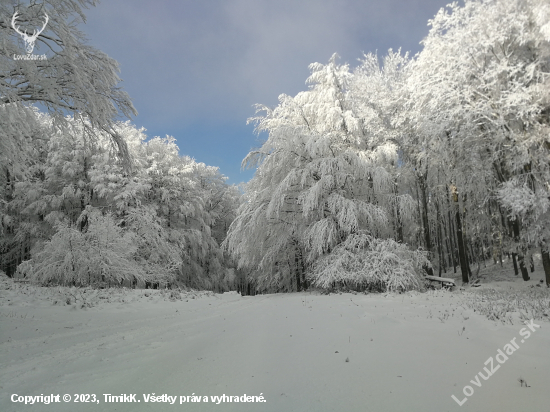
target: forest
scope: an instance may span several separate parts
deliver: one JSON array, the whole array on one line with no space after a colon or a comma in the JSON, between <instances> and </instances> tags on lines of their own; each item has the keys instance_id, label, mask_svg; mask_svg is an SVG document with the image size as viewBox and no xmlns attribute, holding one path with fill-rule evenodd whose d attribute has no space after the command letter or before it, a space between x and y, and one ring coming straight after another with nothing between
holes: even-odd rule
<instances>
[{"instance_id":1,"label":"forest","mask_svg":"<svg viewBox=\"0 0 550 412\"><path fill-rule=\"evenodd\" d=\"M181 288L252 294L314 290L405 291L424 288L423 275L459 274L463 284L474 282L482 264L505 265L528 282L534 263L533 255L540 255L547 283L550 287L550 5L547 0L470 0L441 9L429 22L430 30L418 55L392 50L383 55L364 54L356 68L340 61L336 53L325 63L311 63L305 89L294 96L281 94L276 108L257 104L255 116L248 119L264 142L243 160L242 167L255 169L254 177L242 186L229 185L217 167L205 165L181 153L173 137L150 136L133 125L130 118L137 113L128 94L121 89L118 62L88 44L73 22L85 20L85 7L96 5L93 0L45 0L49 31L37 35L37 42L51 54L46 61L13 59L21 51L20 36L12 27L13 6L3 0L0 10L0 270L15 278L24 278L36 284L100 287ZM33 2L19 14L41 18L43 7Z\"/></svg>"}]
</instances>

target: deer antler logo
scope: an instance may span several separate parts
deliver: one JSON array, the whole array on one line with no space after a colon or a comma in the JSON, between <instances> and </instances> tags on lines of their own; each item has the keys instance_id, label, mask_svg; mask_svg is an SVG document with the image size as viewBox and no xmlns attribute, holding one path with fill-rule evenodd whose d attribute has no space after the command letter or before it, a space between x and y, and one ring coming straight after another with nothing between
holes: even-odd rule
<instances>
[{"instance_id":1,"label":"deer antler logo","mask_svg":"<svg viewBox=\"0 0 550 412\"><path fill-rule=\"evenodd\" d=\"M40 34L45 28L49 20L48 16L45 12L45 21L43 26L39 31L34 30L32 35L30 37L26 32L21 32L18 26L16 27L15 23L19 12L15 12L12 18L11 24L13 28L16 32L22 36L25 43L25 47L28 54L32 53L34 48L35 42Z\"/></svg>"}]
</instances>

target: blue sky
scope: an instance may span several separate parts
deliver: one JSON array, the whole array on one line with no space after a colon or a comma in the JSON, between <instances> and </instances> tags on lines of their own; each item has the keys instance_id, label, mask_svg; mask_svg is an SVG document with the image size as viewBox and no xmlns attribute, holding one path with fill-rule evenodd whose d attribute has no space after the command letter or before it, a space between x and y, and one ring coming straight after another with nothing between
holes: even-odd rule
<instances>
[{"instance_id":1,"label":"blue sky","mask_svg":"<svg viewBox=\"0 0 550 412\"><path fill-rule=\"evenodd\" d=\"M252 125L246 125L247 118L255 115L254 103L276 106L280 93L294 95L306 88L305 81L309 74L308 65L314 62L326 63L334 52L354 68L363 53L376 52L383 56L389 48L417 53L421 48L419 42L429 33L427 23L449 0L174 0L156 1L134 0L106 0L86 12L87 22L82 28L92 45L105 52L120 63L122 86L130 95L139 114L131 120L138 127L146 127L148 137L171 135L176 138L181 153L212 166L218 166L230 183L249 181L254 171L241 171L241 161L252 148L261 146L261 140L254 133Z\"/></svg>"}]
</instances>

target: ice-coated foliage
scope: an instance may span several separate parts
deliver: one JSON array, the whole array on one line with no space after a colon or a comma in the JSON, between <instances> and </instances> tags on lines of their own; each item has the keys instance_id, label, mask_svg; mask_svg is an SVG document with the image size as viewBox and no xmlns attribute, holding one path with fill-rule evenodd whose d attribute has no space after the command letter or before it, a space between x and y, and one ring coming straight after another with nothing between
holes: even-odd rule
<instances>
[{"instance_id":1,"label":"ice-coated foliage","mask_svg":"<svg viewBox=\"0 0 550 412\"><path fill-rule=\"evenodd\" d=\"M358 233L349 236L345 241L341 243L329 254L324 255L316 260L308 277L312 285L326 289L337 287L344 287L385 291L403 291L422 288L421 274L425 265L430 265L425 252L410 250L406 245L396 242L392 239L378 239L363 233Z\"/></svg>"}]
</instances>

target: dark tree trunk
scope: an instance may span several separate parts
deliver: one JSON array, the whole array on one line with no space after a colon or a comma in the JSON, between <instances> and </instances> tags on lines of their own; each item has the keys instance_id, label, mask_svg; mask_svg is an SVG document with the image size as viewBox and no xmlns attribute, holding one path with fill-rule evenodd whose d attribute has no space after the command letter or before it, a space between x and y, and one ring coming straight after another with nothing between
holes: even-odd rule
<instances>
[{"instance_id":1,"label":"dark tree trunk","mask_svg":"<svg viewBox=\"0 0 550 412\"><path fill-rule=\"evenodd\" d=\"M420 188L421 200L422 204L421 213L421 217L424 237L424 241L426 249L428 252L429 261L432 257L432 245L431 241L429 224L428 215L428 207L427 202L426 187L425 176L418 174L418 183ZM429 276L433 276L434 275L432 267L426 267L424 268Z\"/></svg>"},{"instance_id":2,"label":"dark tree trunk","mask_svg":"<svg viewBox=\"0 0 550 412\"><path fill-rule=\"evenodd\" d=\"M448 236L450 244L450 248L454 273L456 274L457 262L456 256L455 241L454 235L455 233L453 225L453 221L451 215L451 206L449 197L447 198L448 208L448 212L449 232L449 236Z\"/></svg>"},{"instance_id":3,"label":"dark tree trunk","mask_svg":"<svg viewBox=\"0 0 550 412\"><path fill-rule=\"evenodd\" d=\"M400 201L396 200L397 203L395 207L396 209L396 241L399 243L403 243L404 239L403 234L403 225L401 217L399 205L398 202Z\"/></svg>"},{"instance_id":4,"label":"dark tree trunk","mask_svg":"<svg viewBox=\"0 0 550 412\"><path fill-rule=\"evenodd\" d=\"M468 250L468 239L464 236L463 235L464 248L465 252L465 256L468 274L468 278L472 280L472 273L471 269L472 259L471 254Z\"/></svg>"},{"instance_id":5,"label":"dark tree trunk","mask_svg":"<svg viewBox=\"0 0 550 412\"><path fill-rule=\"evenodd\" d=\"M458 247L459 256L462 278L463 283L469 283L469 266L466 254L465 246L464 242L460 208L458 201L458 194L457 192L453 199L456 204L456 211L455 215L457 228L456 227Z\"/></svg>"},{"instance_id":6,"label":"dark tree trunk","mask_svg":"<svg viewBox=\"0 0 550 412\"><path fill-rule=\"evenodd\" d=\"M473 249L474 242L472 241L468 241L470 242L466 242L469 248L470 262L470 263L474 264L477 263L476 255L475 257L474 254L474 247Z\"/></svg>"},{"instance_id":7,"label":"dark tree trunk","mask_svg":"<svg viewBox=\"0 0 550 412\"><path fill-rule=\"evenodd\" d=\"M438 235L437 243L438 247L439 264L438 273L440 278L441 276L442 270L444 270L446 274L446 271L445 264L443 255L441 243L441 240Z\"/></svg>"},{"instance_id":8,"label":"dark tree trunk","mask_svg":"<svg viewBox=\"0 0 550 412\"><path fill-rule=\"evenodd\" d=\"M449 270L452 265L453 267L453 258L452 254L451 245L446 228L445 229L445 247L447 251L446 255L447 257L447 265L449 268ZM455 272L456 274L456 269Z\"/></svg>"},{"instance_id":9,"label":"dark tree trunk","mask_svg":"<svg viewBox=\"0 0 550 412\"><path fill-rule=\"evenodd\" d=\"M418 190L418 184L415 184L417 202L418 218L418 226L422 228L422 213L420 203L420 196ZM420 231L418 231L415 236L417 244L419 247L422 243L422 237Z\"/></svg>"},{"instance_id":10,"label":"dark tree trunk","mask_svg":"<svg viewBox=\"0 0 550 412\"><path fill-rule=\"evenodd\" d=\"M549 288L550 286L550 251L548 247L549 246L544 245L541 249L542 262L545 275L546 284Z\"/></svg>"},{"instance_id":11,"label":"dark tree trunk","mask_svg":"<svg viewBox=\"0 0 550 412\"><path fill-rule=\"evenodd\" d=\"M523 254L518 254L518 260L521 273L524 281L529 281L530 279L527 267L526 267L524 258Z\"/></svg>"},{"instance_id":12,"label":"dark tree trunk","mask_svg":"<svg viewBox=\"0 0 550 412\"><path fill-rule=\"evenodd\" d=\"M450 238L452 243L453 259L453 265L454 273L457 273L457 267L460 266L460 259L458 255L458 245L457 232L455 228L455 224L453 220L450 220Z\"/></svg>"},{"instance_id":13,"label":"dark tree trunk","mask_svg":"<svg viewBox=\"0 0 550 412\"><path fill-rule=\"evenodd\" d=\"M463 283L468 283L469 281L468 272L469 274L469 267L464 246L463 234L462 227L461 219L459 210L457 210L456 213L457 233L458 243L459 257Z\"/></svg>"},{"instance_id":14,"label":"dark tree trunk","mask_svg":"<svg viewBox=\"0 0 550 412\"><path fill-rule=\"evenodd\" d=\"M516 276L519 274L518 266L517 261L517 255L516 253L512 253L512 259L514 271Z\"/></svg>"},{"instance_id":15,"label":"dark tree trunk","mask_svg":"<svg viewBox=\"0 0 550 412\"><path fill-rule=\"evenodd\" d=\"M13 195L14 189L15 179L12 179L12 177L9 171L8 167L6 167L6 184L5 199L8 203L13 200Z\"/></svg>"},{"instance_id":16,"label":"dark tree trunk","mask_svg":"<svg viewBox=\"0 0 550 412\"><path fill-rule=\"evenodd\" d=\"M424 238L425 246L428 252L432 253L432 245L430 231L428 216L428 207L427 202L426 185L425 178L422 174L418 178L419 185L421 197L422 206L421 210L422 214L422 222Z\"/></svg>"},{"instance_id":17,"label":"dark tree trunk","mask_svg":"<svg viewBox=\"0 0 550 412\"><path fill-rule=\"evenodd\" d=\"M394 193L396 197L395 203L396 223L396 241L399 243L403 243L403 224L401 216L399 201L398 194L398 187L397 178L395 178L394 181Z\"/></svg>"},{"instance_id":18,"label":"dark tree trunk","mask_svg":"<svg viewBox=\"0 0 550 412\"><path fill-rule=\"evenodd\" d=\"M512 261L515 275L517 276L519 273L518 265L517 260L517 254L516 252L512 252ZM508 232L510 239L515 240L515 237L513 231L513 226L512 222L508 219L505 226L508 230ZM504 223L504 217L503 219L502 217L503 221Z\"/></svg>"},{"instance_id":19,"label":"dark tree trunk","mask_svg":"<svg viewBox=\"0 0 550 412\"><path fill-rule=\"evenodd\" d=\"M300 247L296 245L295 250L295 267L296 289L299 292L305 290L306 286L304 276L303 264Z\"/></svg>"},{"instance_id":20,"label":"dark tree trunk","mask_svg":"<svg viewBox=\"0 0 550 412\"><path fill-rule=\"evenodd\" d=\"M299 258L300 264L301 282L302 286L302 290L307 290L309 286L306 276L306 272L305 261L303 256L303 252L301 247L298 247Z\"/></svg>"},{"instance_id":21,"label":"dark tree trunk","mask_svg":"<svg viewBox=\"0 0 550 412\"><path fill-rule=\"evenodd\" d=\"M523 280L526 281L530 280L530 279L527 268L525 264L524 254L523 253L518 251L518 261L520 270L522 274ZM517 244L519 244L520 240L520 236L519 219L517 216L516 219L512 222L512 226L514 233L514 239Z\"/></svg>"},{"instance_id":22,"label":"dark tree trunk","mask_svg":"<svg viewBox=\"0 0 550 412\"><path fill-rule=\"evenodd\" d=\"M442 220L439 207L438 200L435 203L436 208L437 224L437 241L439 260L439 277L441 277L442 269L446 274L446 268L444 254L443 249L442 232L441 225L442 227L441 220Z\"/></svg>"}]
</instances>

